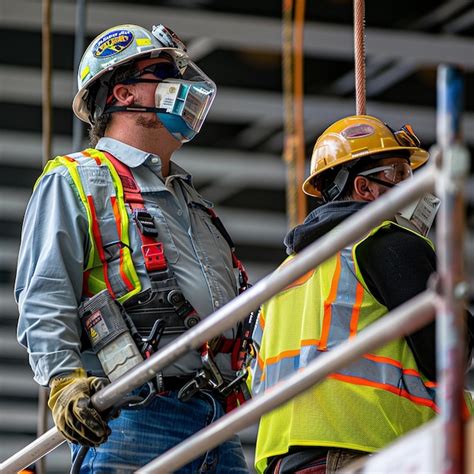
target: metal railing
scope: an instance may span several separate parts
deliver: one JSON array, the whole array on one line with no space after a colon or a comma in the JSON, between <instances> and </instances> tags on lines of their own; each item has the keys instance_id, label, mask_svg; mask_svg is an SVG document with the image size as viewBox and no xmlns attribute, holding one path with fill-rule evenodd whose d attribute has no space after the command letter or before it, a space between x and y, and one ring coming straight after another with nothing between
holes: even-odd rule
<instances>
[{"instance_id":1,"label":"metal railing","mask_svg":"<svg viewBox=\"0 0 474 474\"><path fill-rule=\"evenodd\" d=\"M298 254L292 261L264 279L184 334L92 397L92 404L100 411L107 409L128 393L151 379L161 370L191 350L196 349L206 341L221 334L246 317L251 311L286 287L290 283L325 261L338 251L361 238L384 220L392 218L398 211L434 188L435 182L439 177L442 198L449 206L441 223L440 234L444 241L438 243L445 249L444 260L440 270L441 290L429 291L411 300L366 329L361 334L314 361L304 370L287 379L278 390L271 390L240 407L137 471L141 473L168 472L186 464L201 453L215 446L265 413L307 389L330 373L346 365L357 357L395 338L408 334L425 324L432 318L436 307L445 324L440 336L441 373L445 388L441 405L450 431L457 434L454 442L449 443L445 455L444 472L463 472L453 470L462 467L462 452L455 450L462 441L460 411L457 406L460 402L460 393L447 390L446 375L455 363L459 363L462 346L459 329L462 325L461 304L464 295L460 291L463 281L456 254L462 252L462 238L459 234L452 240L453 233L445 228L450 227L460 234L456 219L463 204L463 190L462 181L467 169L453 165L457 158L450 148L451 143L448 139L444 147L443 174L432 165L417 173L413 179L402 183L395 189L385 194L342 223L329 234L322 237ZM54 428L0 465L0 473L13 473L26 467L52 450L65 440ZM447 303L438 304L443 297ZM437 295L441 291L442 298Z\"/></svg>"},{"instance_id":2,"label":"metal railing","mask_svg":"<svg viewBox=\"0 0 474 474\"><path fill-rule=\"evenodd\" d=\"M279 270L262 279L249 289L210 316L201 321L198 325L177 338L174 343L165 347L106 387L92 397L92 405L100 411L104 411L116 403L132 390L142 385L154 377L161 370L191 350L196 349L208 340L218 336L246 317L253 310L283 289L292 282L329 258L340 249L361 238L384 220L392 218L402 208L434 188L436 169L431 166L415 174L413 179L405 182L392 191L385 194L379 199L371 203L335 228L330 234L322 237L302 251L290 262ZM0 466L0 473L13 473L31 464L64 442L64 438L59 433L56 428L52 428L42 436L5 461Z\"/></svg>"}]
</instances>

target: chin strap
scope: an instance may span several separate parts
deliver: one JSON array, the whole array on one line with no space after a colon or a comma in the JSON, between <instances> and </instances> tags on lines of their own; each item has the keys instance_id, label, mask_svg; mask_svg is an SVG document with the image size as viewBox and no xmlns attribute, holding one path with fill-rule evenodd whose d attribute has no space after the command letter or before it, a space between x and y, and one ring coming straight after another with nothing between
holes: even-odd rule
<instances>
[{"instance_id":1,"label":"chin strap","mask_svg":"<svg viewBox=\"0 0 474 474\"><path fill-rule=\"evenodd\" d=\"M333 182L326 189L322 190L322 195L325 202L329 202L335 200L342 192L346 184L349 177L350 171L348 167L342 167L338 172Z\"/></svg>"}]
</instances>

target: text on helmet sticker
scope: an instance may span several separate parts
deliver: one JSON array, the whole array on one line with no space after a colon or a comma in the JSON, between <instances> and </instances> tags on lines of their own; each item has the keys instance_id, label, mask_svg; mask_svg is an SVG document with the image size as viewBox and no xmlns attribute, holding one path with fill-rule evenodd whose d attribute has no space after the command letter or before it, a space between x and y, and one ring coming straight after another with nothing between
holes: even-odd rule
<instances>
[{"instance_id":1,"label":"text on helmet sticker","mask_svg":"<svg viewBox=\"0 0 474 474\"><path fill-rule=\"evenodd\" d=\"M121 52L124 50L132 43L134 36L132 32L128 30L115 30L109 32L100 38L93 46L92 50L95 57L107 57Z\"/></svg>"},{"instance_id":2,"label":"text on helmet sticker","mask_svg":"<svg viewBox=\"0 0 474 474\"><path fill-rule=\"evenodd\" d=\"M346 139L353 139L366 137L371 135L375 133L375 129L371 126L367 124L359 124L355 125L352 125L343 130L341 133Z\"/></svg>"}]
</instances>

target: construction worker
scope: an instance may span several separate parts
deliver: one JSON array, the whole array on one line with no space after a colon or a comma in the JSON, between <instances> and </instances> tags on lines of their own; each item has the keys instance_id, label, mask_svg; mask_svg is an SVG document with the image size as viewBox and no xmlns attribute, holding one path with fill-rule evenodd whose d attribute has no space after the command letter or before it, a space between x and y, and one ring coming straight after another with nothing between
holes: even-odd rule
<instances>
[{"instance_id":1,"label":"construction worker","mask_svg":"<svg viewBox=\"0 0 474 474\"><path fill-rule=\"evenodd\" d=\"M190 352L159 373L150 383L132 392L131 399L111 421L91 405L91 396L116 377L122 364L146 358L236 296L246 285L246 273L233 253L233 244L209 202L203 199L193 187L191 176L171 160L172 154L199 132L216 94L216 85L187 55L184 43L168 28L160 24L151 30L130 24L113 27L97 36L85 51L78 70L78 91L73 102L73 112L90 126L91 149L58 157L49 162L37 183L25 215L15 291L20 313L18 332L19 342L27 347L36 382L50 388L49 404L57 429L70 441L74 464L82 464L81 472L112 473L133 472L222 416L236 392L225 388L238 374L234 357L240 327L227 331L221 338ZM248 473L239 438L235 437L183 467L179 472ZM109 341L118 332L134 344ZM117 332L107 319L121 315ZM85 452L80 445L93 448Z\"/></svg>"},{"instance_id":2,"label":"construction worker","mask_svg":"<svg viewBox=\"0 0 474 474\"><path fill-rule=\"evenodd\" d=\"M437 411L434 388L436 380L434 323L405 338L395 340L328 377L320 384L261 418L256 449L256 468L259 473L326 473L335 472L357 458L380 449L399 436L431 419ZM253 394L262 393L293 373L305 367L320 355L352 337L394 308L426 289L428 277L435 271L436 260L432 243L417 230L398 224L396 218L383 222L363 238L353 243L290 285L262 306L254 335L259 357L253 365ZM289 261L305 247L334 229L338 224L412 175L412 171L425 163L429 158L409 125L396 132L376 117L360 115L341 119L324 131L315 144L311 164L311 173L302 186L305 193L320 199L324 203L309 214L303 224L296 226L285 238ZM467 346L472 350L472 333Z\"/></svg>"}]
</instances>

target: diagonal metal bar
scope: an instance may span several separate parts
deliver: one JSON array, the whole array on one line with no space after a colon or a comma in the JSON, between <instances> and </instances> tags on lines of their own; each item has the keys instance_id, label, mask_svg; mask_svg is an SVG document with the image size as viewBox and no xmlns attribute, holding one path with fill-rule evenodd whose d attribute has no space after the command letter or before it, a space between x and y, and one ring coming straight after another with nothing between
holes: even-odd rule
<instances>
[{"instance_id":1,"label":"diagonal metal bar","mask_svg":"<svg viewBox=\"0 0 474 474\"><path fill-rule=\"evenodd\" d=\"M413 179L402 183L395 189L388 192L342 223L335 230L314 242L295 257L293 261L261 280L248 290L202 321L196 326L179 337L174 343L167 346L93 396L92 403L100 412L105 410L123 398L126 394L150 380L155 374L191 350L198 348L206 341L221 334L242 320L253 310L292 282L329 258L336 252L365 235L383 220L392 218L401 209L425 193L433 190L436 173L434 167L429 167L415 174ZM57 430L54 428L36 440L34 453L29 445L0 465L0 473L11 473L21 470L51 450L51 444L63 442L58 438Z\"/></svg>"},{"instance_id":2,"label":"diagonal metal bar","mask_svg":"<svg viewBox=\"0 0 474 474\"><path fill-rule=\"evenodd\" d=\"M355 338L342 343L332 351L324 354L310 364L303 370L282 381L264 394L251 400L189 438L137 471L136 474L144 474L172 472L185 465L203 453L215 447L245 427L258 421L261 416L283 404L324 379L328 375L346 366L364 354L373 350L398 337L402 337L415 331L425 325L433 319L435 314L435 302L437 298L435 293L427 291L405 303L369 327L365 329Z\"/></svg>"}]
</instances>

